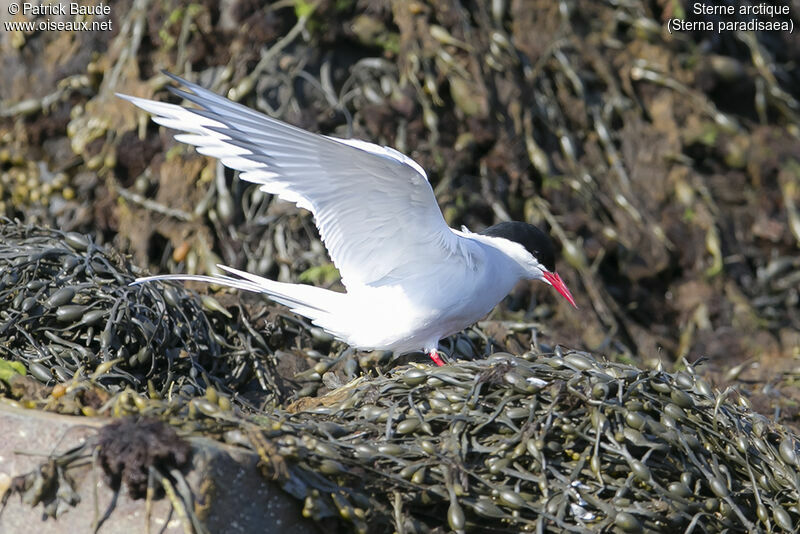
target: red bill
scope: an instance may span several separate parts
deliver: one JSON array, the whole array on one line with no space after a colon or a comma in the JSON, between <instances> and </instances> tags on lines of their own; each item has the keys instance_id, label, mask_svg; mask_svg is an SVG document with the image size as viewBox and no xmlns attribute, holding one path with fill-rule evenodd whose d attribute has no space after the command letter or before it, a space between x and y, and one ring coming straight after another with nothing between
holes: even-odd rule
<instances>
[{"instance_id":1,"label":"red bill","mask_svg":"<svg viewBox=\"0 0 800 534\"><path fill-rule=\"evenodd\" d=\"M548 282L565 298L577 309L577 306L572 295L558 274L554 272L550 272L544 271L543 276L547 282Z\"/></svg>"}]
</instances>

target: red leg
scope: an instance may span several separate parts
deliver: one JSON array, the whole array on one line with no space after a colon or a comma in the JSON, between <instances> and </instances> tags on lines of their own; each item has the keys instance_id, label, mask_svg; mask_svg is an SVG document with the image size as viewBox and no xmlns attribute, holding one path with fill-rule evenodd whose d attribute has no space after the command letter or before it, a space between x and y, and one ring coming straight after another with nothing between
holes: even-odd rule
<instances>
[{"instance_id":1,"label":"red leg","mask_svg":"<svg viewBox=\"0 0 800 534\"><path fill-rule=\"evenodd\" d=\"M429 352L430 357L437 366L443 366L444 362L441 358L436 350L434 349Z\"/></svg>"}]
</instances>

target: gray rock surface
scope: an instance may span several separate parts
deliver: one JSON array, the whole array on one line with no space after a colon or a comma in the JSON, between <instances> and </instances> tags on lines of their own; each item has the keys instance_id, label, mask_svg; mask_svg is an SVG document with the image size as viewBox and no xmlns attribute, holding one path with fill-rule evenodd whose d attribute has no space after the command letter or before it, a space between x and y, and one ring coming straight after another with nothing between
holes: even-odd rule
<instances>
[{"instance_id":1,"label":"gray rock surface","mask_svg":"<svg viewBox=\"0 0 800 534\"><path fill-rule=\"evenodd\" d=\"M315 524L301 517L301 503L284 492L279 486L264 479L257 470L258 457L250 451L225 445L203 438L191 438L190 442L193 448L192 466L185 476L195 498L197 515L204 518L209 533L285 533L314 534L320 532ZM65 416L14 407L0 399L0 495L13 477L36 469L49 455L62 453L82 443L112 420ZM100 470L89 464L68 470L81 500L74 508L69 508L57 520L44 518L42 505L31 507L22 503L19 495L12 495L0 516L0 531L4 534L27 533L34 529L37 534L92 533L96 509L102 518L110 506L115 494L104 481ZM132 500L123 486L109 515L98 530L99 534L147 532L145 499ZM150 517L150 532L173 533L186 533L182 522L166 497L153 502ZM96 483L97 503L93 487ZM197 510L198 504L205 509Z\"/></svg>"}]
</instances>

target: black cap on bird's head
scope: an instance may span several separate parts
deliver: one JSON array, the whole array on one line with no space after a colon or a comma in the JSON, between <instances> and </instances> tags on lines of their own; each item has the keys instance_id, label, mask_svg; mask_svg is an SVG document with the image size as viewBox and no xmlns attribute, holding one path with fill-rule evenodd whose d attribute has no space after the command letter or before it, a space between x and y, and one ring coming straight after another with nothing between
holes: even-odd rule
<instances>
[{"instance_id":1,"label":"black cap on bird's head","mask_svg":"<svg viewBox=\"0 0 800 534\"><path fill-rule=\"evenodd\" d=\"M571 294L559 276L555 272L556 250L552 240L549 235L533 225L524 222L513 221L504 222L491 226L480 232L480 234L492 237L500 237L520 244L547 270L542 273L545 280L549 283L574 306L577 307Z\"/></svg>"},{"instance_id":2,"label":"black cap on bird's head","mask_svg":"<svg viewBox=\"0 0 800 534\"><path fill-rule=\"evenodd\" d=\"M556 256L555 247L550 237L544 232L538 228L530 224L522 222L512 221L510 222L504 222L491 226L480 232L480 234L495 237L501 237L520 244L530 253L535 257L538 262L551 272L555 271L555 266Z\"/></svg>"}]
</instances>

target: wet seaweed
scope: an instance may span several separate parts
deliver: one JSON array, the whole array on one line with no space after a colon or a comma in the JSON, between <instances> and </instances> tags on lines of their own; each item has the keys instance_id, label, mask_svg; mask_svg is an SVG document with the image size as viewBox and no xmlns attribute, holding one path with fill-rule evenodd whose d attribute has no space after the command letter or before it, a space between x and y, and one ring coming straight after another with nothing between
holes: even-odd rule
<instances>
[{"instance_id":1,"label":"wet seaweed","mask_svg":"<svg viewBox=\"0 0 800 534\"><path fill-rule=\"evenodd\" d=\"M381 376L359 378L323 396L256 413L237 409L212 392L201 398L158 399L127 391L109 400L101 413L143 416L170 423L182 436L203 435L254 451L261 459L261 472L304 503L303 515L318 520L334 518L358 532L425 532L446 524L454 531L508 532L685 531L771 532L792 531L800 518L799 438L787 428L753 412L745 398L730 390L714 390L690 365L684 372L672 373L599 360L588 353L558 349L551 353L531 351L518 357L505 353L452 366L405 365ZM62 458L50 459L67 472L70 462L89 456L103 439L97 438ZM115 473L141 468L138 460L131 465L116 463ZM15 490L24 495L31 491L28 483ZM118 434L114 422L103 435ZM90 380L83 380L81 388L98 387Z\"/></svg>"},{"instance_id":2,"label":"wet seaweed","mask_svg":"<svg viewBox=\"0 0 800 534\"><path fill-rule=\"evenodd\" d=\"M259 453L263 472L304 502L309 518L339 517L347 530L423 531L448 525L453 531L797 530L797 437L757 411L796 424L798 292L800 225L798 176L798 54L791 35L778 32L664 32L665 20L692 17L679 2L318 2L230 3L224 12L210 3L158 3L136 0L114 4L115 32L10 32L3 65L15 76L0 77L0 212L25 222L0 221L0 395L22 406L73 414L154 417L189 435L208 435ZM110 242L156 272L211 272L222 262L277 279L335 286L337 277L308 217L247 186L215 163L174 145L142 115L117 103L113 91L166 99L164 67L248 105L311 130L385 143L413 156L427 169L448 224L478 229L509 218L547 224L563 249L562 277L582 292L581 313L572 315L528 289L516 290L491 320L445 342L448 352L476 359L441 370L405 365L386 353L348 354L321 332L271 306L231 306L167 285L128 287L137 270L105 245ZM65 467L77 456L50 461L14 488L55 515L74 501ZM196 529L188 494L163 472L151 482L169 495L187 530ZM646 370L544 345L553 339L655 368ZM709 382L738 385L718 391L688 362L707 356ZM504 347L521 357L487 355ZM66 231L34 228L40 222Z\"/></svg>"},{"instance_id":3,"label":"wet seaweed","mask_svg":"<svg viewBox=\"0 0 800 534\"><path fill-rule=\"evenodd\" d=\"M285 392L274 369L273 351L253 329L243 327L247 320L239 313L238 328L231 327L233 316L210 296L199 297L173 285L130 285L136 277L129 262L118 254L97 245L87 236L23 225L3 218L0 226L0 360L22 364L29 375L44 384L53 385L91 376L111 394L130 388L163 397L178 394L200 396L210 387L232 393L252 382L263 383L261 402L277 402Z\"/></svg>"}]
</instances>

